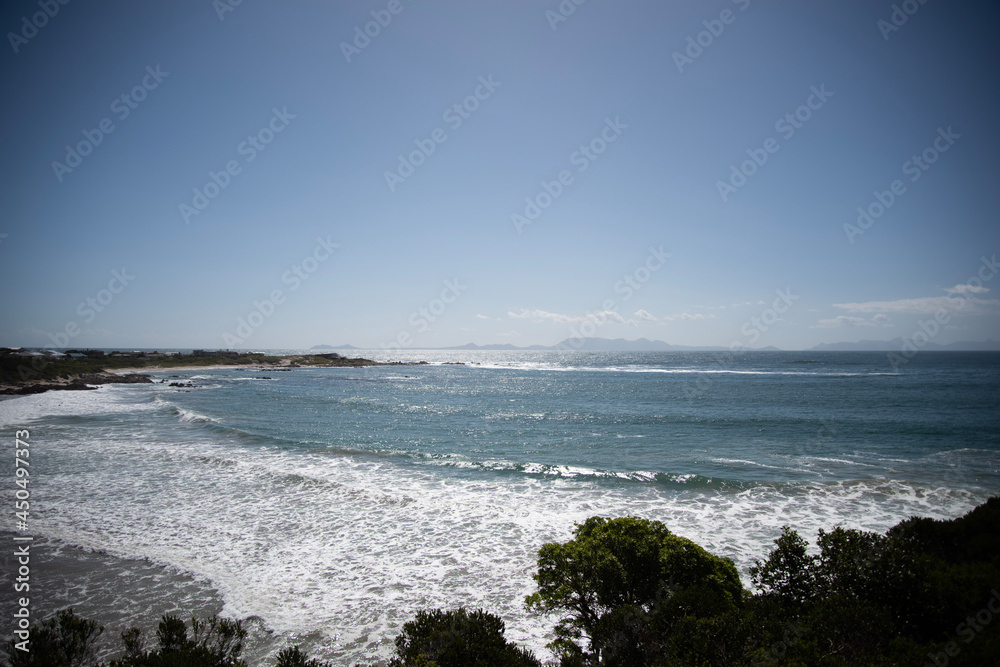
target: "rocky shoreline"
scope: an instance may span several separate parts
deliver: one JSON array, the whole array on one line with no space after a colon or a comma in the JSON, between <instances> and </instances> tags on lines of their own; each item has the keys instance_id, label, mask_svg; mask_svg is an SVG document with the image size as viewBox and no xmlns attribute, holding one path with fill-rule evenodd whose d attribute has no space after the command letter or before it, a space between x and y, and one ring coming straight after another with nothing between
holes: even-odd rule
<instances>
[{"instance_id":1,"label":"rocky shoreline","mask_svg":"<svg viewBox=\"0 0 1000 667\"><path fill-rule=\"evenodd\" d=\"M92 390L103 384L122 384L153 383L148 375L136 373L119 374L101 371L68 376L64 378L37 380L27 380L15 385L0 386L0 395L26 395L42 393L51 390Z\"/></svg>"},{"instance_id":2,"label":"rocky shoreline","mask_svg":"<svg viewBox=\"0 0 1000 667\"><path fill-rule=\"evenodd\" d=\"M10 372L4 381L0 381L0 395L31 395L53 390L70 391L91 390L105 384L148 384L154 382L146 372L210 370L215 369L242 369L266 371L287 371L298 368L356 368L374 366L411 366L428 365L427 361L411 362L378 362L368 359L343 357L333 354L319 355L295 355L278 357L254 356L223 357L180 355L158 359L138 358L126 360L92 359L82 362L90 365L84 369L63 367L66 362L47 359L35 364L39 370L50 369L54 370L45 377L24 362L19 365L20 377L15 379ZM138 362L142 365L131 366L130 361ZM122 365L113 368L113 361Z\"/></svg>"}]
</instances>

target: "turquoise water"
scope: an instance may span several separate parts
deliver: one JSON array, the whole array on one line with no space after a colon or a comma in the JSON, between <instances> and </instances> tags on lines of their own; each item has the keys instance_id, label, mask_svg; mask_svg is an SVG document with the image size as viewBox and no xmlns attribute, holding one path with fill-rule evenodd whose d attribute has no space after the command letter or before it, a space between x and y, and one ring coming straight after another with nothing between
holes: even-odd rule
<instances>
[{"instance_id":1,"label":"turquoise water","mask_svg":"<svg viewBox=\"0 0 1000 667\"><path fill-rule=\"evenodd\" d=\"M997 486L988 465L1000 447L1000 412L997 408L1000 355L926 355L904 373L893 373L882 354L820 353L746 353L733 365L725 354L632 353L628 354L478 353L480 365L300 371L270 382L246 384L217 374L218 387L175 397L174 403L288 448L386 456L399 465L433 464L481 470L588 476L727 488L747 488L754 484L885 479L945 481L960 486ZM926 471L928 457L952 453L946 470Z\"/></svg>"},{"instance_id":2,"label":"turquoise water","mask_svg":"<svg viewBox=\"0 0 1000 667\"><path fill-rule=\"evenodd\" d=\"M6 430L28 427L32 432L33 528L38 535L65 545L161 564L214 586L231 616L256 616L283 641L304 637L314 652L342 664L388 653L387 643L416 610L427 607L482 606L506 618L510 637L543 652L553 620L528 616L523 607L539 545L568 538L574 523L596 514L649 516L735 562L743 574L788 523L813 540L817 529L839 524L880 531L913 514L945 518L963 513L1000 489L1000 353L921 353L897 373L881 353L691 353L411 352L403 357L431 361L429 365L339 369L171 371L154 374L157 379L193 382L191 390L159 384L107 386L95 392L53 392L0 403L0 418ZM385 353L360 351L359 355L385 359Z\"/></svg>"}]
</instances>

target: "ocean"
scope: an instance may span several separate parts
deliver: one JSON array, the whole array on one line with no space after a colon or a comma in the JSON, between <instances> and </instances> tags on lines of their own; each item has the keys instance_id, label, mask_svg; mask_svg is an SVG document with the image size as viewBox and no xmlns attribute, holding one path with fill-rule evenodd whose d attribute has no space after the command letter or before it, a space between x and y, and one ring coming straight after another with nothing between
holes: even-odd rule
<instances>
[{"instance_id":1,"label":"ocean","mask_svg":"<svg viewBox=\"0 0 1000 667\"><path fill-rule=\"evenodd\" d=\"M153 372L154 385L109 385L89 392L52 392L0 402L3 437L13 450L15 429L30 429L31 518L24 534L33 536L31 602L35 619L66 605L107 625L104 645L116 648L118 631L132 624L151 630L163 612L247 618L250 664L266 664L281 647L299 642L313 655L341 665L387 657L401 625L423 608L481 607L505 619L508 637L547 658L554 618L529 615L523 606L541 544L570 539L574 524L592 516L636 516L660 520L674 532L734 561L749 588L748 567L765 556L785 524L815 543L816 531L838 525L882 532L910 515L956 518L1000 490L1000 353L920 353L897 372L880 352L624 353L358 350L349 356L428 361L427 365L289 370L193 370ZM14 559L7 555L0 614L12 618ZM6 493L12 516L15 492L12 451ZM13 515L0 539L13 546Z\"/></svg>"}]
</instances>

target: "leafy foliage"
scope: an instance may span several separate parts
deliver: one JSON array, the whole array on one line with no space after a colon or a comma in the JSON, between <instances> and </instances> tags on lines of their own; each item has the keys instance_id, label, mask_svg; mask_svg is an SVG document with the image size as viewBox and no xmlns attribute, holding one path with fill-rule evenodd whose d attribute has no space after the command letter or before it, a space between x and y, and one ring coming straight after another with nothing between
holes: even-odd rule
<instances>
[{"instance_id":1,"label":"leafy foliage","mask_svg":"<svg viewBox=\"0 0 1000 667\"><path fill-rule=\"evenodd\" d=\"M576 529L573 539L563 544L547 544L538 552L537 592L526 599L533 611L561 614L553 644L564 667L581 665L862 665L927 664L972 665L1000 664L1000 631L983 621L993 616L987 605L1000 603L1000 498L994 498L961 518L950 521L911 518L883 534L840 528L819 532L814 553L796 531L785 526L771 553L749 571L759 591L754 595L742 590L732 564L669 532L661 523L634 518L614 519L591 518Z\"/></svg>"},{"instance_id":2,"label":"leafy foliage","mask_svg":"<svg viewBox=\"0 0 1000 667\"><path fill-rule=\"evenodd\" d=\"M310 659L305 652L301 651L299 646L284 648L278 654L275 667L331 667L330 663L316 659Z\"/></svg>"},{"instance_id":3,"label":"leafy foliage","mask_svg":"<svg viewBox=\"0 0 1000 667\"><path fill-rule=\"evenodd\" d=\"M146 651L140 629L133 628L122 633L121 638L125 651L125 656L110 663L110 667L247 667L240 658L247 633L243 628L241 622L213 617L204 622L192 617L190 639L186 624L175 616L163 616L156 631L158 647L155 651Z\"/></svg>"},{"instance_id":4,"label":"leafy foliage","mask_svg":"<svg viewBox=\"0 0 1000 667\"><path fill-rule=\"evenodd\" d=\"M761 591L752 601L761 627L775 627L779 618L794 619L803 637L783 654L784 660L800 660L807 664L832 665L921 664L940 653L951 666L1000 663L1000 639L995 631L979 637L961 622L988 604L993 588L1000 580L1000 498L994 497L962 518L949 521L913 518L900 523L884 535L837 528L830 532L818 531L818 555L806 555L806 542L787 526L767 559L751 568L751 576ZM960 650L955 656L941 653L950 640ZM961 632L970 646L956 643Z\"/></svg>"},{"instance_id":5,"label":"leafy foliage","mask_svg":"<svg viewBox=\"0 0 1000 667\"><path fill-rule=\"evenodd\" d=\"M698 638L714 625L732 625L735 613L743 604L744 592L733 562L712 555L690 540L672 534L662 523L633 517L609 519L594 516L576 528L573 539L563 544L545 544L539 551L537 575L538 591L525 599L529 609L539 612L566 612L556 627L557 640L550 645L561 657L564 664L645 664L670 651L706 659L702 652L716 650ZM586 647L579 644L582 639L588 640Z\"/></svg>"},{"instance_id":6,"label":"leafy foliage","mask_svg":"<svg viewBox=\"0 0 1000 667\"><path fill-rule=\"evenodd\" d=\"M501 618L480 610L470 612L462 608L449 611L436 610L419 612L414 620L404 624L402 632L395 640L396 656L389 664L393 667L541 667L541 663L528 651L506 641L504 635L505 625Z\"/></svg>"},{"instance_id":7,"label":"leafy foliage","mask_svg":"<svg viewBox=\"0 0 1000 667\"><path fill-rule=\"evenodd\" d=\"M964 666L1000 665L1000 496L949 522L912 517L883 534L841 528L819 532L815 550L791 528L784 527L772 551L749 571L758 593L744 591L732 562L712 555L689 540L672 534L662 523L631 517L612 519L594 517L577 526L571 541L543 545L538 555L537 592L527 598L527 606L536 612L561 614L552 644L563 667L604 666L651 667L780 665L798 667L882 666L899 664ZM541 667L538 658L504 638L504 622L486 611L420 611L396 639L391 667ZM135 627L120 634L124 655L107 667L247 667L240 657L247 634L239 621L192 619L190 628L175 616L164 616L156 631L157 648L148 652L141 632ZM89 667L95 664L96 643L104 628L67 610L30 629L30 652L17 650L14 639L2 646L8 667ZM329 663L310 658L298 646L284 649L277 656L276 667L330 667Z\"/></svg>"},{"instance_id":8,"label":"leafy foliage","mask_svg":"<svg viewBox=\"0 0 1000 667\"><path fill-rule=\"evenodd\" d=\"M3 648L6 658L3 663L12 667L81 667L94 664L97 641L105 628L94 621L85 619L75 614L72 609L66 609L59 612L56 616L30 628L29 651L18 650L13 639L6 643Z\"/></svg>"}]
</instances>

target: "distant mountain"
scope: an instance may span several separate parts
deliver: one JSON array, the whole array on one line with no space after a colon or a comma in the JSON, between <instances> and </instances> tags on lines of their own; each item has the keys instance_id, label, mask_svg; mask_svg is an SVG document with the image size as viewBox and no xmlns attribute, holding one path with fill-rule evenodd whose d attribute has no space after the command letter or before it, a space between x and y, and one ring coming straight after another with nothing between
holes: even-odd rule
<instances>
[{"instance_id":1,"label":"distant mountain","mask_svg":"<svg viewBox=\"0 0 1000 667\"><path fill-rule=\"evenodd\" d=\"M956 351L1000 351L1000 342L992 340L981 341L983 342L969 341L963 341L954 343L944 346L944 349Z\"/></svg>"},{"instance_id":2,"label":"distant mountain","mask_svg":"<svg viewBox=\"0 0 1000 667\"><path fill-rule=\"evenodd\" d=\"M854 342L848 342L820 344L810 349L813 351L883 351L887 352L900 351L904 344L903 338L898 337L887 341L871 340L865 340ZM930 341L918 349L929 351L1000 351L1000 342L988 340L983 342L963 341L943 345Z\"/></svg>"},{"instance_id":3,"label":"distant mountain","mask_svg":"<svg viewBox=\"0 0 1000 667\"><path fill-rule=\"evenodd\" d=\"M729 347L713 346L693 346L669 344L663 341L640 338L635 340L599 338L569 338L550 346L541 345L519 346L508 343L480 345L473 343L457 346L437 348L411 348L424 349L486 351L586 351L619 352L698 351L729 351ZM864 351L889 352L902 350L903 339L898 337L891 340L864 340L855 342L825 343L814 346L808 351ZM944 345L930 342L920 347L921 350L936 351L1000 351L1000 341L988 340L983 342L967 341L957 342ZM349 345L316 345L309 350L352 350L367 349ZM773 346L757 348L742 348L749 351L783 351Z\"/></svg>"}]
</instances>

